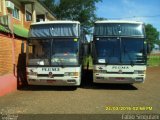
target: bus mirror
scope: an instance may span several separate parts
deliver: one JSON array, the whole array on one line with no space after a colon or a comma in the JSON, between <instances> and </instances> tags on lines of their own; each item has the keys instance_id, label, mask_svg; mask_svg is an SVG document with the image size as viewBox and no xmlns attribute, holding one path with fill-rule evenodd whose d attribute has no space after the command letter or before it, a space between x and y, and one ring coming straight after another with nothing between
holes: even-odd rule
<instances>
[{"instance_id":1,"label":"bus mirror","mask_svg":"<svg viewBox=\"0 0 160 120\"><path fill-rule=\"evenodd\" d=\"M147 44L147 54L150 54L151 50L151 46L148 42Z\"/></svg>"},{"instance_id":2,"label":"bus mirror","mask_svg":"<svg viewBox=\"0 0 160 120\"><path fill-rule=\"evenodd\" d=\"M92 58L93 58L93 40L90 44L90 50Z\"/></svg>"}]
</instances>

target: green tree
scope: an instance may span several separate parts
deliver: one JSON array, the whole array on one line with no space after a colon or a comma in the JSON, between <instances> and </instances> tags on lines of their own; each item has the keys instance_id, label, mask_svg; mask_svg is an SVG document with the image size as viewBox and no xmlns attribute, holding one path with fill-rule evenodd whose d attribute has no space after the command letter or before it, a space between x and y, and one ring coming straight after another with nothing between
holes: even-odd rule
<instances>
[{"instance_id":1,"label":"green tree","mask_svg":"<svg viewBox=\"0 0 160 120\"><path fill-rule=\"evenodd\" d=\"M153 49L154 45L155 44L159 42L158 39L159 41L159 33L156 28L155 28L150 24L146 24L148 25L145 25L146 36L147 42L151 45L151 49Z\"/></svg>"},{"instance_id":2,"label":"green tree","mask_svg":"<svg viewBox=\"0 0 160 120\"><path fill-rule=\"evenodd\" d=\"M158 44L160 49L160 37L156 42L157 46ZM160 33L159 34L160 36Z\"/></svg>"},{"instance_id":3,"label":"green tree","mask_svg":"<svg viewBox=\"0 0 160 120\"><path fill-rule=\"evenodd\" d=\"M54 10L55 8L55 0L39 0L44 3L46 7L47 7L51 10Z\"/></svg>"},{"instance_id":4,"label":"green tree","mask_svg":"<svg viewBox=\"0 0 160 120\"><path fill-rule=\"evenodd\" d=\"M44 4L48 6L54 13L57 18L57 19L62 20L75 20L80 22L82 27L83 27L84 32L87 34L91 32L91 29L90 29L93 25L93 24L97 17L95 13L96 9L96 3L100 2L102 0L59 0L59 4L58 4L55 2L56 0L53 1L51 0L43 0ZM54 3L52 4L48 4L51 2L48 1L52 1L51 3Z\"/></svg>"}]
</instances>

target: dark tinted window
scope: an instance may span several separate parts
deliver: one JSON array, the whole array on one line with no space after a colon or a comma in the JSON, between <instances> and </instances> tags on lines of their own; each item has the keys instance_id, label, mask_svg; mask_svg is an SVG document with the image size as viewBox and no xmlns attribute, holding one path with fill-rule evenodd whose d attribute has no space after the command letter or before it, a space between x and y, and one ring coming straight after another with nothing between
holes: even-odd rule
<instances>
[{"instance_id":1,"label":"dark tinted window","mask_svg":"<svg viewBox=\"0 0 160 120\"><path fill-rule=\"evenodd\" d=\"M29 57L28 55L29 59L29 65L49 65L50 52L51 44L50 45L51 41L49 40L30 40L29 43L28 49Z\"/></svg>"},{"instance_id":2,"label":"dark tinted window","mask_svg":"<svg viewBox=\"0 0 160 120\"><path fill-rule=\"evenodd\" d=\"M137 63L141 63L145 62L143 61L144 59L143 60L144 55L143 57L144 49L144 41L143 39L127 38L121 38L122 40L122 62L125 63L133 63L133 64Z\"/></svg>"},{"instance_id":3,"label":"dark tinted window","mask_svg":"<svg viewBox=\"0 0 160 120\"><path fill-rule=\"evenodd\" d=\"M95 41L96 46L97 60L100 63L109 63L113 64L116 63L116 64L120 63L120 43L119 39L115 38L98 38L100 39Z\"/></svg>"},{"instance_id":4,"label":"dark tinted window","mask_svg":"<svg viewBox=\"0 0 160 120\"><path fill-rule=\"evenodd\" d=\"M144 34L143 25L141 24L136 24L120 23L103 23L99 24L95 24L94 35L99 36L144 36Z\"/></svg>"},{"instance_id":5,"label":"dark tinted window","mask_svg":"<svg viewBox=\"0 0 160 120\"><path fill-rule=\"evenodd\" d=\"M58 64L59 65L63 64L64 65L77 65L78 63L78 39L54 39L52 42L52 49L51 64L54 65Z\"/></svg>"}]
</instances>

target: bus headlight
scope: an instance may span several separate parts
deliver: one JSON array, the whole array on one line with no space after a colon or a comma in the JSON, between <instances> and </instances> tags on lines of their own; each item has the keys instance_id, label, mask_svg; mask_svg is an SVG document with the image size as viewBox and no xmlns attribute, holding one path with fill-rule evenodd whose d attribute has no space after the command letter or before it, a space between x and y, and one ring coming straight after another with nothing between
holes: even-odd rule
<instances>
[{"instance_id":1,"label":"bus headlight","mask_svg":"<svg viewBox=\"0 0 160 120\"><path fill-rule=\"evenodd\" d=\"M28 72L28 75L37 76L37 72Z\"/></svg>"},{"instance_id":2,"label":"bus headlight","mask_svg":"<svg viewBox=\"0 0 160 120\"><path fill-rule=\"evenodd\" d=\"M105 70L94 70L94 73L107 73L107 71Z\"/></svg>"},{"instance_id":3,"label":"bus headlight","mask_svg":"<svg viewBox=\"0 0 160 120\"><path fill-rule=\"evenodd\" d=\"M145 74L145 70L134 70L134 74Z\"/></svg>"},{"instance_id":4,"label":"bus headlight","mask_svg":"<svg viewBox=\"0 0 160 120\"><path fill-rule=\"evenodd\" d=\"M78 72L66 72L65 71L64 76L78 76Z\"/></svg>"}]
</instances>

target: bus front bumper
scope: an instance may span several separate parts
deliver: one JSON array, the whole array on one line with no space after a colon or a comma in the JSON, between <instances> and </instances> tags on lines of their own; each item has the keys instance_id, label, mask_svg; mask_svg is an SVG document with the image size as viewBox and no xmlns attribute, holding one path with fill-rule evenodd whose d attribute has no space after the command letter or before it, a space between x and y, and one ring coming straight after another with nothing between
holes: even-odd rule
<instances>
[{"instance_id":1,"label":"bus front bumper","mask_svg":"<svg viewBox=\"0 0 160 120\"><path fill-rule=\"evenodd\" d=\"M36 79L28 78L27 81L29 85L43 85L58 86L79 86L80 84L80 79L79 81L80 78L65 79Z\"/></svg>"},{"instance_id":2,"label":"bus front bumper","mask_svg":"<svg viewBox=\"0 0 160 120\"><path fill-rule=\"evenodd\" d=\"M105 75L97 75L99 76L93 75L93 82L96 83L120 83L124 84L124 83L128 84L139 83L143 83L145 79L144 76L131 77L130 75L130 78L127 74L127 77L123 76L116 76L116 77Z\"/></svg>"}]
</instances>

